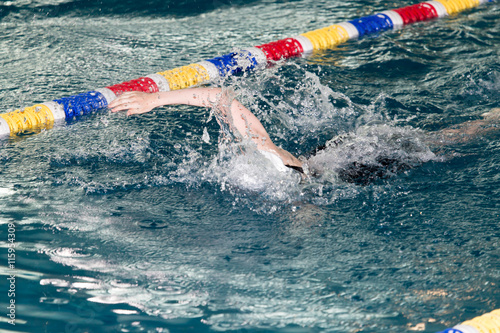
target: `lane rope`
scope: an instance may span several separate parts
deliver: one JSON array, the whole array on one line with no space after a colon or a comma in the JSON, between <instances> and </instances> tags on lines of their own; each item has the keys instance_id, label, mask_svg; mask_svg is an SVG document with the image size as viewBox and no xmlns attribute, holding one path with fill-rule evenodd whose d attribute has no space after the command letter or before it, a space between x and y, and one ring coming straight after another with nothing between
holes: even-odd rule
<instances>
[{"instance_id":1,"label":"lane rope","mask_svg":"<svg viewBox=\"0 0 500 333\"><path fill-rule=\"evenodd\" d=\"M471 320L466 321L460 324L453 327L440 332L438 333L500 333L500 308L491 312L477 317Z\"/></svg>"},{"instance_id":2,"label":"lane rope","mask_svg":"<svg viewBox=\"0 0 500 333\"><path fill-rule=\"evenodd\" d=\"M308 55L313 52L332 48L349 40L390 30L397 30L406 25L452 15L495 0L433 0L383 12L304 33L298 36L283 39L258 46L237 50L230 53L181 67L149 75L103 88L94 89L88 92L58 99L0 115L0 137L24 133L52 127L54 123L61 120L72 121L97 110L106 108L117 96L127 91L140 91L150 93L182 89L219 82L228 76L251 70L260 70L280 60Z\"/></svg>"}]
</instances>

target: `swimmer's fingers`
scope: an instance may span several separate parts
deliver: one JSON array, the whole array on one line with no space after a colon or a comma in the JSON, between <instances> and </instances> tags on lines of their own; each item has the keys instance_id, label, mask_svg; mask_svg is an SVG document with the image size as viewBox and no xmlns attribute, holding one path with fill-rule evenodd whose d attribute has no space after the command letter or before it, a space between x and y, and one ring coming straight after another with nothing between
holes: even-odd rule
<instances>
[{"instance_id":1,"label":"swimmer's fingers","mask_svg":"<svg viewBox=\"0 0 500 333\"><path fill-rule=\"evenodd\" d=\"M153 108L150 105L149 100L152 96L149 94L141 92L128 92L123 94L116 99L108 105L112 112L116 112L128 110L127 115L138 114L148 112Z\"/></svg>"},{"instance_id":2,"label":"swimmer's fingers","mask_svg":"<svg viewBox=\"0 0 500 333\"><path fill-rule=\"evenodd\" d=\"M112 109L113 112L124 110L123 107L128 104L132 102L137 95L137 92L126 92L119 96L113 101L108 105L108 108Z\"/></svg>"},{"instance_id":3,"label":"swimmer's fingers","mask_svg":"<svg viewBox=\"0 0 500 333\"><path fill-rule=\"evenodd\" d=\"M142 113L148 112L149 110L144 108L144 107L137 103L133 102L127 102L116 106L111 109L112 112L127 111L127 115Z\"/></svg>"},{"instance_id":4,"label":"swimmer's fingers","mask_svg":"<svg viewBox=\"0 0 500 333\"><path fill-rule=\"evenodd\" d=\"M124 103L116 103L113 105L108 105L108 108L111 109L111 112L116 112L128 110L130 106L129 105L127 102L122 102Z\"/></svg>"},{"instance_id":5,"label":"swimmer's fingers","mask_svg":"<svg viewBox=\"0 0 500 333\"><path fill-rule=\"evenodd\" d=\"M134 94L134 92L126 92L117 96L116 97L111 103L109 103L108 107L113 107L120 103L122 100L130 96L133 96Z\"/></svg>"},{"instance_id":6,"label":"swimmer's fingers","mask_svg":"<svg viewBox=\"0 0 500 333\"><path fill-rule=\"evenodd\" d=\"M129 108L127 112L127 116L129 116L135 114L139 114L146 113L152 110L152 108L147 108L143 106L141 106L135 107L133 106Z\"/></svg>"},{"instance_id":7,"label":"swimmer's fingers","mask_svg":"<svg viewBox=\"0 0 500 333\"><path fill-rule=\"evenodd\" d=\"M481 116L487 120L500 120L500 108L495 108L487 112L482 114Z\"/></svg>"},{"instance_id":8,"label":"swimmer's fingers","mask_svg":"<svg viewBox=\"0 0 500 333\"><path fill-rule=\"evenodd\" d=\"M121 95L115 99L115 100L108 104L108 108L110 108L112 112L116 112L120 111L127 110L127 104L131 102L130 95L131 94L126 93L122 95Z\"/></svg>"}]
</instances>

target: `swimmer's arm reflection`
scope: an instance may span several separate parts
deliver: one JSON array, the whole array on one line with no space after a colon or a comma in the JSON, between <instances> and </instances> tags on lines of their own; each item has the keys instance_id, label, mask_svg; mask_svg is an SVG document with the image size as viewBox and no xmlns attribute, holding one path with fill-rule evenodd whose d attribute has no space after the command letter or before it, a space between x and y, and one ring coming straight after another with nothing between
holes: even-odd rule
<instances>
[{"instance_id":1,"label":"swimmer's arm reflection","mask_svg":"<svg viewBox=\"0 0 500 333\"><path fill-rule=\"evenodd\" d=\"M165 105L188 105L202 107L209 107L213 108L223 116L232 119L231 126L234 132L242 137L251 139L256 145L258 149L270 152L279 156L285 165L301 168L303 163L287 151L275 145L270 138L267 132L261 123L252 112L235 99L231 99L219 88L191 88L173 91L155 93L131 92L126 92L110 103L108 107L114 112L123 111L127 110L127 115L140 114L148 112L157 107Z\"/></svg>"}]
</instances>

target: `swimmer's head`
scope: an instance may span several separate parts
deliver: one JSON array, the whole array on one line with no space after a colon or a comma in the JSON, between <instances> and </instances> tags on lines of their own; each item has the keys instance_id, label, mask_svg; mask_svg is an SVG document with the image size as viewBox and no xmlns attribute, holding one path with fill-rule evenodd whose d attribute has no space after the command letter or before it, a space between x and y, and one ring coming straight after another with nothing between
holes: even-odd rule
<instances>
[{"instance_id":1,"label":"swimmer's head","mask_svg":"<svg viewBox=\"0 0 500 333\"><path fill-rule=\"evenodd\" d=\"M421 139L421 134L413 129L377 125L358 129L355 133L351 133L335 137L324 145L317 148L308 156L307 165L310 175L330 182L339 181L365 185L381 179L386 179L436 157Z\"/></svg>"}]
</instances>

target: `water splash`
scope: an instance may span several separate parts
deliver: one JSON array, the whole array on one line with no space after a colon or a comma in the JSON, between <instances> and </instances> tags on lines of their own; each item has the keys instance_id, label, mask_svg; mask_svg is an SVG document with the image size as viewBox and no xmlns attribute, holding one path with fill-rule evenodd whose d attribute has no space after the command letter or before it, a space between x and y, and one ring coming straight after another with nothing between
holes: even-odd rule
<instances>
[{"instance_id":1,"label":"water splash","mask_svg":"<svg viewBox=\"0 0 500 333\"><path fill-rule=\"evenodd\" d=\"M360 127L354 132L339 136L329 141L325 148L309 159L308 164L312 174L317 175L326 182L334 182L338 180L366 184L373 180L390 177L398 173L415 167L429 161L434 160L436 156L425 143L424 136L422 132L409 127L396 127L386 124L378 124L374 125L365 125Z\"/></svg>"}]
</instances>

